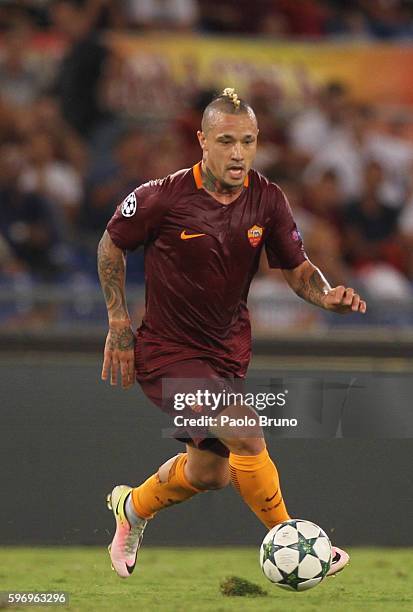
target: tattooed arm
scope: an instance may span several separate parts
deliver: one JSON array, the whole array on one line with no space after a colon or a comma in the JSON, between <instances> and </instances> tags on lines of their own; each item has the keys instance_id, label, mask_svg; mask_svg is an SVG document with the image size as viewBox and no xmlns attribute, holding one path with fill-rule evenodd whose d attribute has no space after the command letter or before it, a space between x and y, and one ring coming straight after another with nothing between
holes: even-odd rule
<instances>
[{"instance_id":1,"label":"tattooed arm","mask_svg":"<svg viewBox=\"0 0 413 612\"><path fill-rule=\"evenodd\" d=\"M288 283L298 296L310 303L325 309L340 313L357 312L366 313L366 304L352 288L347 288L343 286L332 288L319 269L307 260L292 270L283 270L283 274Z\"/></svg>"},{"instance_id":2,"label":"tattooed arm","mask_svg":"<svg viewBox=\"0 0 413 612\"><path fill-rule=\"evenodd\" d=\"M100 282L102 287L108 312L109 327L104 352L104 359L102 371L102 380L107 380L110 372L110 384L116 386L119 369L121 374L122 386L126 389L134 384L134 348L135 340L126 303L125 284L126 259L123 251L114 244L106 230L98 246L98 270Z\"/></svg>"}]
</instances>

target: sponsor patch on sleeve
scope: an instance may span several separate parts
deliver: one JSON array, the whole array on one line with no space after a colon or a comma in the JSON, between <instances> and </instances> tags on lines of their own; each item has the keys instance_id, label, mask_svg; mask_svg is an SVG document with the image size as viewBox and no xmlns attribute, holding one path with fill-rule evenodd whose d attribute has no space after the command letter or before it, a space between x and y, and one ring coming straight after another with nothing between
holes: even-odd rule
<instances>
[{"instance_id":1,"label":"sponsor patch on sleeve","mask_svg":"<svg viewBox=\"0 0 413 612\"><path fill-rule=\"evenodd\" d=\"M135 192L131 192L125 199L122 203L121 208L121 212L124 217L132 217L136 212L137 206L137 202Z\"/></svg>"}]
</instances>

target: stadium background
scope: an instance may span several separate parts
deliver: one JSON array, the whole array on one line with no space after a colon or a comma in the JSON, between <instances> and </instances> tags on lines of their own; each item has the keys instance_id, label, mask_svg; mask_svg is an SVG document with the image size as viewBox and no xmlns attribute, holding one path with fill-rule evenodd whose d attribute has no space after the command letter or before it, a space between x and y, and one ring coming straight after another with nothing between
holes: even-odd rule
<instances>
[{"instance_id":1,"label":"stadium background","mask_svg":"<svg viewBox=\"0 0 413 612\"><path fill-rule=\"evenodd\" d=\"M103 506L104 494L118 481L139 482L177 448L161 435L162 419L137 390L127 393L101 385L99 374L107 317L97 280L95 260L96 245L115 206L138 184L199 161L196 136L201 111L215 90L234 85L257 111L261 132L256 167L281 185L290 199L310 257L333 283L356 287L368 301L367 316L332 317L299 301L264 261L250 293L255 346L252 374L273 376L299 388L303 407L318 405L322 392L327 409L345 406L351 411L301 433L295 440L269 437L270 450L279 463L285 494L293 511L322 524L340 544L413 545L410 526L412 426L411 418L413 334L413 194L413 85L408 76L412 64L413 10L411 2L362 0L347 2L313 0L291 1L174 0L163 4L154 0L87 0L78 3L31 0L0 3L0 248L1 476L3 492L0 538L4 544L106 544L111 521ZM264 532L231 490L205 495L158 517L157 529L148 530L148 544L257 544ZM143 309L143 260L140 251L128 259L128 297L136 325Z\"/></svg>"}]
</instances>

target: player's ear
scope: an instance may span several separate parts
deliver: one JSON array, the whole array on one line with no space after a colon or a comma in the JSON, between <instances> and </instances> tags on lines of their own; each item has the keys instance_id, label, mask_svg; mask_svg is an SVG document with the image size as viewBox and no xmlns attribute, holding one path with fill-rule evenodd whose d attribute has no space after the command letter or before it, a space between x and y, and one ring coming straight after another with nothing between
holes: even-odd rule
<instances>
[{"instance_id":1,"label":"player's ear","mask_svg":"<svg viewBox=\"0 0 413 612\"><path fill-rule=\"evenodd\" d=\"M201 145L202 150L205 150L206 146L206 139L205 135L203 131L198 130L197 132L197 136L199 141L200 147Z\"/></svg>"}]
</instances>

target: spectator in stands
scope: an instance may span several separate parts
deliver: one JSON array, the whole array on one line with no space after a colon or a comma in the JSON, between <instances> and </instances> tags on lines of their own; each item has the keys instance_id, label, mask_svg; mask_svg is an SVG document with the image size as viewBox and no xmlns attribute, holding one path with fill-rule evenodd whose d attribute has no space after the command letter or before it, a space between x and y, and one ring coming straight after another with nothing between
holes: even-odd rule
<instances>
[{"instance_id":1,"label":"spectator in stands","mask_svg":"<svg viewBox=\"0 0 413 612\"><path fill-rule=\"evenodd\" d=\"M146 172L149 159L149 153L144 135L137 129L131 129L121 133L114 145L112 158L109 165L105 164L94 169L92 175L87 178L87 187L83 217L83 225L98 239L112 214L116 205L133 189L147 178L154 178L150 176L143 176L141 172Z\"/></svg>"},{"instance_id":2,"label":"spectator in stands","mask_svg":"<svg viewBox=\"0 0 413 612\"><path fill-rule=\"evenodd\" d=\"M203 89L194 77L191 83L185 82L185 95L182 97L190 103L187 105L181 105L178 115L173 124L173 131L179 134L182 145L182 150L186 158L183 162L184 166L193 166L199 159L199 142L194 136L201 123L203 111L210 101L215 96L216 92L210 89ZM190 71L192 75L193 67L190 66Z\"/></svg>"},{"instance_id":3,"label":"spectator in stands","mask_svg":"<svg viewBox=\"0 0 413 612\"><path fill-rule=\"evenodd\" d=\"M280 14L287 20L288 26L288 34L294 37L319 38L324 35L326 22L330 14L330 10L328 4L319 0L301 0L298 7L296 0L277 0L277 3L268 3ZM270 14L275 10L271 7L269 10Z\"/></svg>"},{"instance_id":4,"label":"spectator in stands","mask_svg":"<svg viewBox=\"0 0 413 612\"><path fill-rule=\"evenodd\" d=\"M304 175L305 180L309 182L316 180L327 171L335 171L342 196L349 200L359 198L363 189L363 170L367 147L368 137L371 131L374 117L372 107L354 105L347 115L346 121L341 124L339 130L331 131L324 144L320 144L320 148L313 156L305 170Z\"/></svg>"},{"instance_id":5,"label":"spectator in stands","mask_svg":"<svg viewBox=\"0 0 413 612\"><path fill-rule=\"evenodd\" d=\"M399 208L406 202L411 185L411 169L413 165L413 144L408 135L410 124L409 115L397 113L390 117L384 128L375 131L370 134L366 144L366 152L369 158L379 162L385 174L385 184L383 188L386 192L387 205Z\"/></svg>"},{"instance_id":6,"label":"spectator in stands","mask_svg":"<svg viewBox=\"0 0 413 612\"><path fill-rule=\"evenodd\" d=\"M195 28L198 22L199 14L197 0L125 0L126 15L129 25L146 29L190 30Z\"/></svg>"},{"instance_id":7,"label":"spectator in stands","mask_svg":"<svg viewBox=\"0 0 413 612\"><path fill-rule=\"evenodd\" d=\"M201 26L203 30L221 33L237 33L263 34L282 38L289 37L304 37L313 38L322 36L324 32L324 25L330 13L328 5L318 0L300 0L298 9L296 0L261 0L255 3L248 0L199 0L201 16Z\"/></svg>"},{"instance_id":8,"label":"spectator in stands","mask_svg":"<svg viewBox=\"0 0 413 612\"><path fill-rule=\"evenodd\" d=\"M12 277L19 273L24 271L25 268L23 263L18 260L15 255L7 240L0 234L0 281L2 276L6 278L7 277Z\"/></svg>"},{"instance_id":9,"label":"spectator in stands","mask_svg":"<svg viewBox=\"0 0 413 612\"><path fill-rule=\"evenodd\" d=\"M252 3L245 0L239 0L239 2L234 2L231 0L199 0L199 5L201 20L201 30L208 32L212 32L221 34L239 32L244 33L247 31L252 32L256 32L257 14L261 15L261 7L256 2L253 6L255 10L255 14L251 16L251 10L247 9Z\"/></svg>"},{"instance_id":10,"label":"spectator in stands","mask_svg":"<svg viewBox=\"0 0 413 612\"><path fill-rule=\"evenodd\" d=\"M53 213L58 222L63 234L68 237L72 234L79 213L79 209L83 196L83 189L81 179L75 168L63 159L59 159L57 144L46 131L39 131L33 133L27 143L27 158L28 162L20 177L20 186L25 193L35 193L47 199L53 208Z\"/></svg>"},{"instance_id":11,"label":"spectator in stands","mask_svg":"<svg viewBox=\"0 0 413 612\"><path fill-rule=\"evenodd\" d=\"M288 140L285 128L285 121L281 114L281 109L284 102L279 88L276 84L262 78L257 78L250 84L250 102L256 113L260 130L260 144L258 148L255 164L256 169L265 174L270 176L280 174L288 174L289 162Z\"/></svg>"},{"instance_id":12,"label":"spectator in stands","mask_svg":"<svg viewBox=\"0 0 413 612\"><path fill-rule=\"evenodd\" d=\"M50 13L54 27L66 37L68 44L68 48L60 64L54 88L54 92L58 99L65 119L82 136L90 137L106 118L106 114L102 109L99 86L104 67L107 51L97 38L86 12L81 9L74 0L58 0L51 5Z\"/></svg>"},{"instance_id":13,"label":"spectator in stands","mask_svg":"<svg viewBox=\"0 0 413 612\"><path fill-rule=\"evenodd\" d=\"M311 259L316 262L319 267L325 271L326 277L333 283L337 285L346 284L351 286L355 284L353 271L345 261L343 255L343 246L341 237L337 228L327 221L315 218L304 234L306 249Z\"/></svg>"},{"instance_id":14,"label":"spectator in stands","mask_svg":"<svg viewBox=\"0 0 413 612\"><path fill-rule=\"evenodd\" d=\"M152 136L149 140L148 144L150 153L150 157L146 164L145 172L148 179L154 177L163 177L176 171L176 166L180 167L185 166L184 159L191 166L198 162L200 157L200 152L196 157L189 161L183 148L182 138L180 132L173 132L172 126L167 133L162 133Z\"/></svg>"},{"instance_id":15,"label":"spectator in stands","mask_svg":"<svg viewBox=\"0 0 413 612\"><path fill-rule=\"evenodd\" d=\"M373 35L372 29L366 16L360 8L355 5L358 3L350 3L349 6L341 6L336 3L333 7L329 18L326 24L325 32L335 38L347 40L368 41L372 39Z\"/></svg>"},{"instance_id":16,"label":"spectator in stands","mask_svg":"<svg viewBox=\"0 0 413 612\"><path fill-rule=\"evenodd\" d=\"M303 189L303 207L321 220L333 226L337 230L341 230L343 221L343 212L344 200L339 187L337 174L332 170L326 170L322 174L306 184Z\"/></svg>"},{"instance_id":17,"label":"spectator in stands","mask_svg":"<svg viewBox=\"0 0 413 612\"><path fill-rule=\"evenodd\" d=\"M397 236L397 223L398 211L393 207L389 206L384 197L382 187L384 175L383 170L377 162L371 161L366 164L364 172L364 187L360 198L349 202L346 206L344 215L345 223L345 240L343 245L347 250L348 258L353 266L360 268L371 262L384 262L403 270L405 265L404 257Z\"/></svg>"},{"instance_id":18,"label":"spectator in stands","mask_svg":"<svg viewBox=\"0 0 413 612\"><path fill-rule=\"evenodd\" d=\"M24 26L14 28L7 32L3 40L5 44L2 59L0 63L0 95L4 102L13 106L26 107L34 101L38 94L40 87L40 75L32 67L28 61L27 55L27 51L30 40L30 31Z\"/></svg>"},{"instance_id":19,"label":"spectator in stands","mask_svg":"<svg viewBox=\"0 0 413 612\"><path fill-rule=\"evenodd\" d=\"M306 38L343 37L355 40L364 40L372 37L382 39L411 39L413 32L413 6L411 0L350 0L346 1L330 0L262 0L254 3L249 0L124 0L78 0L77 3L91 27L96 30L135 27L146 29L160 28L177 29L191 29L199 27L204 31L221 33L262 34L280 38ZM0 30L8 28L11 21L30 21L37 26L44 28L50 24L48 7L54 0L4 0L0 4Z\"/></svg>"},{"instance_id":20,"label":"spectator in stands","mask_svg":"<svg viewBox=\"0 0 413 612\"><path fill-rule=\"evenodd\" d=\"M412 184L410 193L406 203L398 219L398 229L401 240L401 245L406 256L406 272L409 279L413 284L413 186Z\"/></svg>"},{"instance_id":21,"label":"spectator in stands","mask_svg":"<svg viewBox=\"0 0 413 612\"><path fill-rule=\"evenodd\" d=\"M0 217L0 232L6 240L11 248L14 256L24 264L37 278L50 280L54 278L59 271L59 267L54 258L54 249L57 245L57 231L46 199L35 193L23 193L19 187L19 180L24 164L24 160L22 147L16 144L7 143L0 146L0 204L2 213Z\"/></svg>"},{"instance_id":22,"label":"spectator in stands","mask_svg":"<svg viewBox=\"0 0 413 612\"><path fill-rule=\"evenodd\" d=\"M128 26L125 15L126 10L124 6L128 3L117 0L83 0L81 6L88 21L91 29L97 30L118 29L129 27Z\"/></svg>"},{"instance_id":23,"label":"spectator in stands","mask_svg":"<svg viewBox=\"0 0 413 612\"><path fill-rule=\"evenodd\" d=\"M31 107L29 111L18 117L18 127L20 135L26 140L30 140L32 134L36 134L40 132L46 134L56 149L58 158L64 161L73 167L80 176L86 175L88 164L88 152L84 142L80 136L64 119L57 100L51 96L47 95L41 95Z\"/></svg>"},{"instance_id":24,"label":"spectator in stands","mask_svg":"<svg viewBox=\"0 0 413 612\"><path fill-rule=\"evenodd\" d=\"M293 207L297 225L303 237L309 257L313 260L326 272L326 276L331 279L336 285L352 283L352 271L346 263L343 256L342 231L342 206L336 178L333 174L328 173L320 182L314 185L314 191L309 192L314 200L310 200L309 195L306 190L296 178L286 179L279 178L277 182L286 194L289 201Z\"/></svg>"},{"instance_id":25,"label":"spectator in stands","mask_svg":"<svg viewBox=\"0 0 413 612\"><path fill-rule=\"evenodd\" d=\"M18 113L16 113L16 110L3 100L0 93L0 143L11 141L15 139L19 133L18 120Z\"/></svg>"},{"instance_id":26,"label":"spectator in stands","mask_svg":"<svg viewBox=\"0 0 413 612\"><path fill-rule=\"evenodd\" d=\"M315 97L313 104L307 106L290 121L288 130L290 143L295 150L302 155L304 162L308 160L334 138L340 138L349 110L349 93L346 87L338 82L330 82L325 85Z\"/></svg>"},{"instance_id":27,"label":"spectator in stands","mask_svg":"<svg viewBox=\"0 0 413 612\"><path fill-rule=\"evenodd\" d=\"M370 26L375 36L385 39L411 37L413 32L412 23L413 25L413 8L409 0L394 0L377 2L377 0L359 0L360 5L365 12L370 23Z\"/></svg>"}]
</instances>

